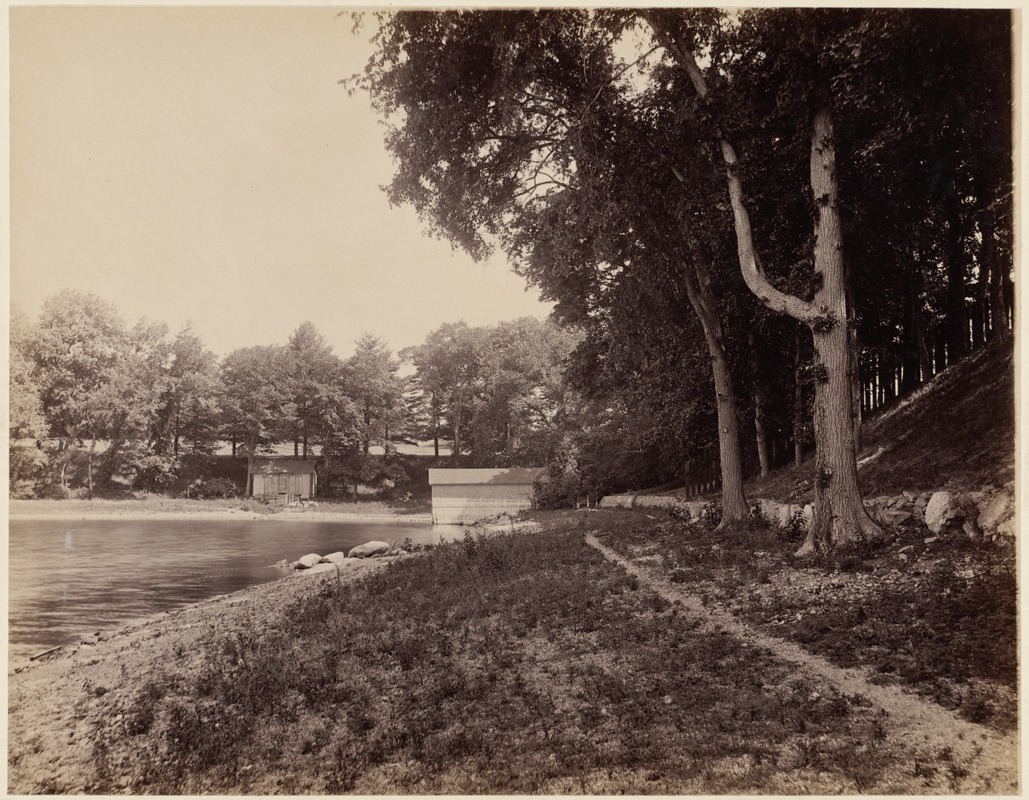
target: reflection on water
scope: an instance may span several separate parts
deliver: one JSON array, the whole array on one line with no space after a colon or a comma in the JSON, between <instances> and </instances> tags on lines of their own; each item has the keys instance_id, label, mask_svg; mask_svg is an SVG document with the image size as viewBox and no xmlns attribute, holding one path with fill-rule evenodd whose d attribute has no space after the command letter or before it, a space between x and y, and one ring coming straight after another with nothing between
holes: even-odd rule
<instances>
[{"instance_id":1,"label":"reflection on water","mask_svg":"<svg viewBox=\"0 0 1029 800\"><path fill-rule=\"evenodd\" d=\"M11 520L9 528L9 634L11 666L23 663L30 656L58 645L76 642L83 636L153 614L282 577L272 565L281 559L293 560L307 553L345 551L367 540L437 542L440 536L428 525L259 520L89 520Z\"/></svg>"}]
</instances>

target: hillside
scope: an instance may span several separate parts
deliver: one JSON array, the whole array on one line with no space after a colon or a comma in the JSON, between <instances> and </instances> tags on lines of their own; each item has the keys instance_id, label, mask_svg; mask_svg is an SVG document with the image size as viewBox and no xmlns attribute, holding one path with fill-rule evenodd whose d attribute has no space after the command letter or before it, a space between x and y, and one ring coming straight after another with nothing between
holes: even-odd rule
<instances>
[{"instance_id":1,"label":"hillside","mask_svg":"<svg viewBox=\"0 0 1029 800\"><path fill-rule=\"evenodd\" d=\"M941 373L920 389L865 421L858 473L863 493L867 496L898 494L903 491L976 490L986 486L1001 486L1014 479L1015 447L1015 409L1014 350L1011 338L995 343ZM810 499L814 461L809 457L800 469L789 467L774 471L767 479L752 479L747 486L748 496L785 500Z\"/></svg>"}]
</instances>

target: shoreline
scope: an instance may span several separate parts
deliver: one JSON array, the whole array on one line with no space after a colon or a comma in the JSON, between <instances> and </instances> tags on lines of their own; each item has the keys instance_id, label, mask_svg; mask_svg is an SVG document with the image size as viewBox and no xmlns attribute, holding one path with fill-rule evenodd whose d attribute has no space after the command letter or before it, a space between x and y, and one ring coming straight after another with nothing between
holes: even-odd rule
<instances>
[{"instance_id":1,"label":"shoreline","mask_svg":"<svg viewBox=\"0 0 1029 800\"><path fill-rule=\"evenodd\" d=\"M144 629L176 628L180 617L203 617L221 607L234 607L249 603L258 603L283 594L300 594L306 579L338 571L340 580L349 581L382 568L392 560L384 558L352 559L353 563L341 568L333 564L320 564L306 570L286 571L279 570L279 576L266 581L184 604L179 607L126 620L91 633L82 633L73 641L27 656L15 658L8 653L7 675L9 680L42 666L73 658L84 651L92 653L103 644L117 645L120 639L130 639ZM277 569L273 564L267 569Z\"/></svg>"},{"instance_id":2,"label":"shoreline","mask_svg":"<svg viewBox=\"0 0 1029 800\"><path fill-rule=\"evenodd\" d=\"M317 595L326 586L339 580L346 584L385 568L393 559L375 558L356 560L354 565L338 570L308 570L113 626L83 642L65 645L20 664L8 660L8 790L15 794L32 785L33 776L46 775L58 785L79 786L94 762L95 754L89 731L106 719L98 703L102 694L127 705L150 677L170 668L187 676L202 667L201 649L212 636L234 634L241 636L264 635L276 627L279 616L292 604ZM43 707L38 699L46 697Z\"/></svg>"},{"instance_id":3,"label":"shoreline","mask_svg":"<svg viewBox=\"0 0 1029 800\"><path fill-rule=\"evenodd\" d=\"M88 512L77 511L59 512L49 511L37 513L8 513L8 521L113 520L224 520L228 519L241 520L334 522L341 523L356 522L365 523L432 525L432 518L430 513L408 514L357 514L342 512L312 512L304 513L286 512L267 514L233 510L217 511L149 511L127 510L123 512L106 511Z\"/></svg>"}]
</instances>

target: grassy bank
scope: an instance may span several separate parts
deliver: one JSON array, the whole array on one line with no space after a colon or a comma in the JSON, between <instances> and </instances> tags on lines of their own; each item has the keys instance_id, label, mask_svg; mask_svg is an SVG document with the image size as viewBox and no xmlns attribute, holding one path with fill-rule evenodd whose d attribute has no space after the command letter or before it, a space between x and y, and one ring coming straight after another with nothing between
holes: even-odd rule
<instances>
[{"instance_id":1,"label":"grassy bank","mask_svg":"<svg viewBox=\"0 0 1029 800\"><path fill-rule=\"evenodd\" d=\"M1011 541L973 543L963 533L935 538L922 526L907 529L887 546L801 564L792 556L803 534L790 537L759 523L719 532L665 518L640 521L638 513L609 517L599 538L658 578L689 587L690 592L769 633L797 643L843 667L863 667L872 671L876 682L901 685L958 712L963 718L1009 732L1017 726L1017 582L1014 547Z\"/></svg>"},{"instance_id":2,"label":"grassy bank","mask_svg":"<svg viewBox=\"0 0 1029 800\"><path fill-rule=\"evenodd\" d=\"M753 593L779 583L775 538L767 533L721 540L668 519L633 513L548 514L546 532L470 538L388 564L350 583L330 575L304 579L305 591L291 602L267 603L243 625L224 614L192 626L189 642L162 640L160 627L142 648L162 646L167 657L135 655L152 668L127 674L114 663L94 676L65 664L78 691L62 701L77 722L83 761L55 772L50 748L60 748L60 731L35 730L33 739L12 726L11 788L12 792L309 793L912 793L984 790L967 784L969 769L956 750L926 750L894 730L888 711L860 694L842 693L765 648L709 626L585 545L582 534L602 526L605 541L712 598L724 577L724 600L748 598L738 610L745 616L779 603ZM1004 621L991 631L992 645L930 621L936 649L949 648L948 681L957 670L1003 688L1009 679L1004 653L1015 632ZM878 640L856 633L847 659L876 665ZM911 595L911 619L924 619L941 596ZM42 664L13 679L12 700L31 703L17 683L61 664ZM874 608L895 586L873 579L863 605ZM907 676L915 690L941 675ZM806 629L778 625L785 635L799 638ZM994 709L988 720L1002 728L1007 717ZM771 560L767 574L743 565ZM853 598L841 594L836 605L850 609ZM686 574L688 558L696 558L696 574ZM821 574L839 575L835 567L824 564ZM759 535L763 557L753 556Z\"/></svg>"}]
</instances>

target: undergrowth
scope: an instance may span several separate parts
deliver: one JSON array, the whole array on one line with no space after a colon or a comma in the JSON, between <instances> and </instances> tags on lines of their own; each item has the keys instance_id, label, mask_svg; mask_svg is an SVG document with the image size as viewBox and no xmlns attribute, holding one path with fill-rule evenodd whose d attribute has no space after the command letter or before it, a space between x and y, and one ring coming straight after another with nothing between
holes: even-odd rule
<instances>
[{"instance_id":1,"label":"undergrowth","mask_svg":"<svg viewBox=\"0 0 1029 800\"><path fill-rule=\"evenodd\" d=\"M719 632L701 632L694 621L582 544L581 523L573 520L561 531L463 539L416 558L402 560L354 585L328 579L315 597L283 610L282 617L254 632L209 635L199 654L201 668L186 675L169 670L155 675L95 735L105 764L129 764L128 789L147 792L302 793L649 793L761 791L790 775L802 775L827 791L866 791L897 766L880 744L883 719L862 698L841 695L802 678L761 650ZM89 791L109 791L118 771L108 767Z\"/></svg>"},{"instance_id":2,"label":"undergrowth","mask_svg":"<svg viewBox=\"0 0 1029 800\"><path fill-rule=\"evenodd\" d=\"M911 530L895 542L799 562L792 556L797 544L790 535L756 520L719 530L669 519L646 521L636 513L637 523L616 525L602 538L611 546L632 557L660 552L663 573L674 583L689 584L692 592L724 605L741 618L768 626L775 635L793 640L843 666L867 666L883 680L905 683L974 721L1010 731L1018 721L1010 700L1017 688L1017 582L1013 549L1003 542L975 542L960 534L931 546L924 545L924 530Z\"/></svg>"}]
</instances>

